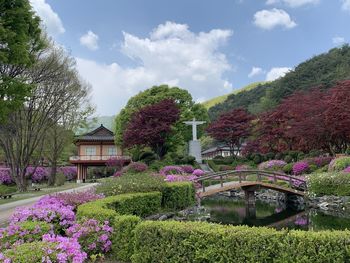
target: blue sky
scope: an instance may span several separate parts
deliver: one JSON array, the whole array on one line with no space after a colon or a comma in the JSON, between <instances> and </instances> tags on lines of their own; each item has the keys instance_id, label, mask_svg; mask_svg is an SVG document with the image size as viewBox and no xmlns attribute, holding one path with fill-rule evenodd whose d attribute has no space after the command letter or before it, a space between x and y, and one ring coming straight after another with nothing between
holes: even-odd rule
<instances>
[{"instance_id":1,"label":"blue sky","mask_svg":"<svg viewBox=\"0 0 350 263\"><path fill-rule=\"evenodd\" d=\"M304 60L350 41L350 0L179 0L175 1L151 0L30 0L34 9L41 17L49 33L57 43L64 46L77 61L77 68L83 79L90 83L92 87L91 99L96 108L96 115L112 115L118 113L130 97L151 86L165 83L189 90L197 102L227 93L255 81L272 80L281 76Z\"/></svg>"}]
</instances>

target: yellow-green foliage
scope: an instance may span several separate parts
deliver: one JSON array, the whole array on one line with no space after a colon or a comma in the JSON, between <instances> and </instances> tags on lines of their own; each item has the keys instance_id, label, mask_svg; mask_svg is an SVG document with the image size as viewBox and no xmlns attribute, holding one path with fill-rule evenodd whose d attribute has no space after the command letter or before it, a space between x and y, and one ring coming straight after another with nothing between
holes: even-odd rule
<instances>
[{"instance_id":1,"label":"yellow-green foliage","mask_svg":"<svg viewBox=\"0 0 350 263\"><path fill-rule=\"evenodd\" d=\"M182 209L191 206L195 204L195 189L193 183L189 182L177 182L173 183L166 183L162 190L162 206L167 208L174 209Z\"/></svg>"},{"instance_id":2,"label":"yellow-green foliage","mask_svg":"<svg viewBox=\"0 0 350 263\"><path fill-rule=\"evenodd\" d=\"M89 218L93 218L99 220L107 220L112 221L116 215L131 215L146 216L156 212L160 209L161 205L162 196L160 192L151 192L147 193L138 193L124 194L116 196L113 196L87 203L79 206L77 212L77 217L80 219L84 217Z\"/></svg>"},{"instance_id":3,"label":"yellow-green foliage","mask_svg":"<svg viewBox=\"0 0 350 263\"><path fill-rule=\"evenodd\" d=\"M250 90L256 87L260 84L263 84L267 82L254 82L256 83L252 83L231 93L216 97L207 101L203 102L202 105L207 109L208 109L226 100L229 95L234 94L241 93L239 92Z\"/></svg>"},{"instance_id":4,"label":"yellow-green foliage","mask_svg":"<svg viewBox=\"0 0 350 263\"><path fill-rule=\"evenodd\" d=\"M308 180L308 188L311 193L321 196L323 195L350 196L350 178L349 174L341 173L342 172L336 173L327 173L313 174L309 175Z\"/></svg>"},{"instance_id":5,"label":"yellow-green foliage","mask_svg":"<svg viewBox=\"0 0 350 263\"><path fill-rule=\"evenodd\" d=\"M277 262L282 263L291 262L301 262L305 263L310 262L349 262L350 258L350 231L332 231L314 232L292 231L284 230L278 231L273 229L261 227L229 226L197 222L180 222L170 221L166 222L152 221L144 221L135 228L135 241L134 253L131 261L135 263L152 262L219 262L223 263L236 262Z\"/></svg>"}]
</instances>

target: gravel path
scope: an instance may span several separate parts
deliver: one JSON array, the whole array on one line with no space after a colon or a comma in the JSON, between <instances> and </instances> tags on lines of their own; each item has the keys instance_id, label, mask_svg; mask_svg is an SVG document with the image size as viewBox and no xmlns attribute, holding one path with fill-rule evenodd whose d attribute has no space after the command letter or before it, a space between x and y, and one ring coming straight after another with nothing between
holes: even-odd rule
<instances>
[{"instance_id":1,"label":"gravel path","mask_svg":"<svg viewBox=\"0 0 350 263\"><path fill-rule=\"evenodd\" d=\"M7 204L0 205L0 227L1 227L7 224L9 218L17 207L27 207L31 206L38 200L47 195L41 195L43 196L39 196L22 200L15 201ZM93 183L89 184L83 184L85 185L79 187L66 190L57 192L58 193L63 193L81 191L91 189L91 188L96 186L98 184L96 183ZM52 194L54 193L49 193Z\"/></svg>"}]
</instances>

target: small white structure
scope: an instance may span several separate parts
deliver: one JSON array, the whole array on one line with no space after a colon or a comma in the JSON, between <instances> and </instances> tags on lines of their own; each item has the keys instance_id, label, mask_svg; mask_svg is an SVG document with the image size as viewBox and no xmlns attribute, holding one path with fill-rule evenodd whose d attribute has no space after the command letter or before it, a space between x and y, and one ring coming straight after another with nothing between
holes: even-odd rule
<instances>
[{"instance_id":1,"label":"small white structure","mask_svg":"<svg viewBox=\"0 0 350 263\"><path fill-rule=\"evenodd\" d=\"M204 160L210 160L218 156L227 157L232 156L232 154L229 147L227 146L216 146L203 151L202 151L201 155ZM239 156L241 155L239 151L236 149L234 150L235 154L235 155Z\"/></svg>"},{"instance_id":2,"label":"small white structure","mask_svg":"<svg viewBox=\"0 0 350 263\"><path fill-rule=\"evenodd\" d=\"M197 126L205 123L205 121L196 121L196 119L194 117L192 121L185 121L184 124L193 126L192 127L192 134L193 138L189 143L189 155L195 157L195 158L198 163L202 163L201 146L200 141L198 141L197 136Z\"/></svg>"}]
</instances>

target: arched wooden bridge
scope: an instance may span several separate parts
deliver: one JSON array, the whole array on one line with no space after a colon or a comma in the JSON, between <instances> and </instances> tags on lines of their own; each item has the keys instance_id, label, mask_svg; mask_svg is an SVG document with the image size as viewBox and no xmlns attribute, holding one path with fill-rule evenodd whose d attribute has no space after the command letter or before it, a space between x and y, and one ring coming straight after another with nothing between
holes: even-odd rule
<instances>
[{"instance_id":1,"label":"arched wooden bridge","mask_svg":"<svg viewBox=\"0 0 350 263\"><path fill-rule=\"evenodd\" d=\"M201 188L197 189L197 195L200 197L204 197L213 195L219 193L241 188L251 195L254 195L254 191L264 188L275 190L283 193L301 196L304 196L306 191L306 184L305 180L297 177L277 172L257 170L232 170L226 171L210 173L205 174L196 180L197 183L201 184Z\"/></svg>"}]
</instances>

